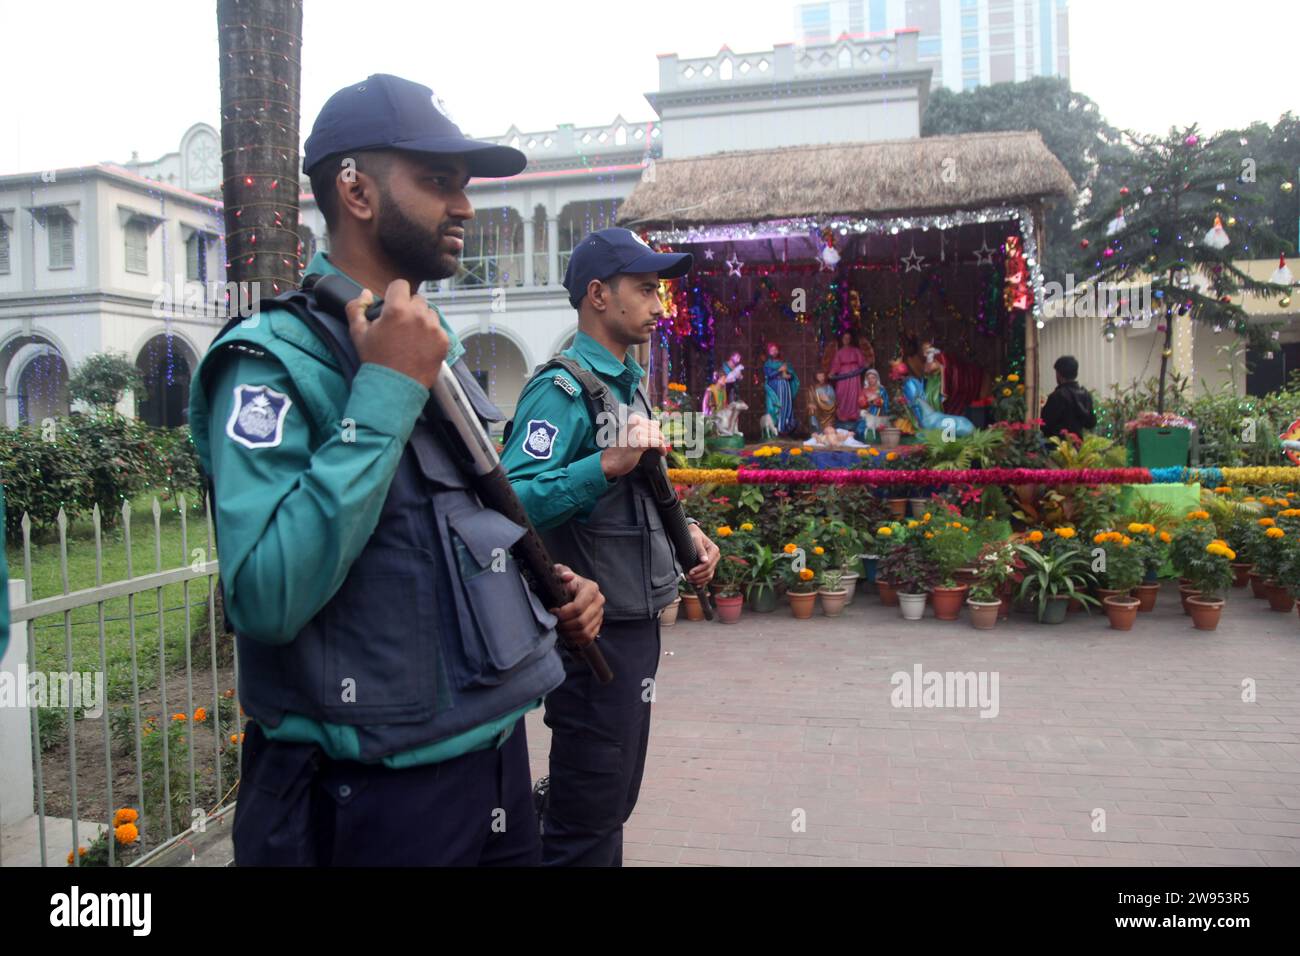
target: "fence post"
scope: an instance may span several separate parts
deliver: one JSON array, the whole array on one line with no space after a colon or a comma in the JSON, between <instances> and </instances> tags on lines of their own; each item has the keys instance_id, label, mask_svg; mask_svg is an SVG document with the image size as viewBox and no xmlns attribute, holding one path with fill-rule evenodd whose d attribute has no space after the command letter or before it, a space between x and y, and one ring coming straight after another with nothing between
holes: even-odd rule
<instances>
[{"instance_id":1,"label":"fence post","mask_svg":"<svg viewBox=\"0 0 1300 956\"><path fill-rule=\"evenodd\" d=\"M0 679L9 686L0 691L0 807L0 824L11 825L27 819L34 814L34 787L31 731L32 709L27 704L27 621L11 623L9 648L0 662ZM11 611L25 604L25 581L12 579L7 582Z\"/></svg>"}]
</instances>

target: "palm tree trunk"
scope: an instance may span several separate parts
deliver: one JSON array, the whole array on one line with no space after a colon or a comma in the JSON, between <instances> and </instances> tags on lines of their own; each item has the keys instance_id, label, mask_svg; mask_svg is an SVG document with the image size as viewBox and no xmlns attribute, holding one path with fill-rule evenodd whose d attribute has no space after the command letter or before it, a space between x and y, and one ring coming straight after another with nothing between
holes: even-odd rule
<instances>
[{"instance_id":1,"label":"palm tree trunk","mask_svg":"<svg viewBox=\"0 0 1300 956\"><path fill-rule=\"evenodd\" d=\"M237 283L241 298L250 307L261 297L269 298L298 284L304 264L298 231L299 159L299 98L302 19L301 0L217 0L219 38L226 282Z\"/></svg>"}]
</instances>

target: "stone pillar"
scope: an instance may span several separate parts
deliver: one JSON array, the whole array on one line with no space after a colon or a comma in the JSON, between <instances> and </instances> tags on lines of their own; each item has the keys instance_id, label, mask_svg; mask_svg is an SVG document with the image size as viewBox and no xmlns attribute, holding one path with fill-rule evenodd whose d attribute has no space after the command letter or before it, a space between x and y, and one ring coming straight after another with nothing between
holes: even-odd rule
<instances>
[{"instance_id":1,"label":"stone pillar","mask_svg":"<svg viewBox=\"0 0 1300 956\"><path fill-rule=\"evenodd\" d=\"M525 287L531 287L535 285L535 268L534 257L535 239L534 235L535 225L534 214L529 215L524 221L524 260L523 283Z\"/></svg>"},{"instance_id":2,"label":"stone pillar","mask_svg":"<svg viewBox=\"0 0 1300 956\"><path fill-rule=\"evenodd\" d=\"M34 814L34 786L31 738L32 709L25 706L1 706L0 711L0 822L6 826L26 820ZM26 691L27 622L11 623L9 648L0 663L0 679L12 686L4 690L6 694L11 691L21 700ZM23 580L11 580L7 582L11 612L25 603L25 589Z\"/></svg>"},{"instance_id":3,"label":"stone pillar","mask_svg":"<svg viewBox=\"0 0 1300 956\"><path fill-rule=\"evenodd\" d=\"M560 285L563 280L563 274L559 271L558 229L558 217L548 215L547 222L548 285Z\"/></svg>"}]
</instances>

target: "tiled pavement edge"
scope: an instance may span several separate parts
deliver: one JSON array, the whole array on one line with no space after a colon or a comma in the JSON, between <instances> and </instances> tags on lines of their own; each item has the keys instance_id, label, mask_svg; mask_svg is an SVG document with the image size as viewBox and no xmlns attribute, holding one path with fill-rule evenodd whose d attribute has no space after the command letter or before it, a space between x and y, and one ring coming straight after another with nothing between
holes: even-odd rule
<instances>
[{"instance_id":1,"label":"tiled pavement edge","mask_svg":"<svg viewBox=\"0 0 1300 956\"><path fill-rule=\"evenodd\" d=\"M640 801L624 833L627 865L1299 865L1300 847L1300 622L1235 589L1218 632L1196 632L1179 608L1176 588L1165 586L1156 608L1127 633L1110 630L1103 617L1077 614L1056 628L1017 614L991 632L974 631L967 620L907 622L864 591L839 619L793 620L786 606L769 615L746 614L738 625L683 621L664 630L649 756ZM895 708L891 674L923 670L998 673L999 713L980 717L978 708ZM534 777L545 775L548 733L538 711L527 718ZM1105 831L1094 832L1094 813L1104 811ZM806 829L794 832L797 809L805 814ZM1248 681L1253 681L1255 701L1242 700Z\"/></svg>"}]
</instances>

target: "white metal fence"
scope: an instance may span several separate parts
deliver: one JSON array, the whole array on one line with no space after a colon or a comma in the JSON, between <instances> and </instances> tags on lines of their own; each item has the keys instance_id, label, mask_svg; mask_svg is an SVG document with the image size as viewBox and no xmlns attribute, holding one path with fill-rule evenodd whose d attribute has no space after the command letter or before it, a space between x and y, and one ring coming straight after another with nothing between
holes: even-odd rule
<instances>
[{"instance_id":1,"label":"white metal fence","mask_svg":"<svg viewBox=\"0 0 1300 956\"><path fill-rule=\"evenodd\" d=\"M57 516L58 583L51 587L49 558L33 567L32 521L25 513L22 520L22 580L11 566L12 625L10 648L0 666L0 676L9 682L10 699L1 698L0 729L0 820L9 839L0 841L0 865L29 863L82 865L81 848L93 844L85 862L142 863L226 811L236 784L242 743L233 643L217 618L217 559L210 508L205 502L202 527L192 542L186 498L178 495L179 530L168 513L168 557L164 556L163 510L157 498L152 501L152 568L137 569L130 503L123 504L115 532L125 559L111 562L125 571L117 580L105 582L105 564L119 543L105 549L105 525L97 505L74 545L83 559L75 567L87 576L86 549L93 548L94 584L70 589L69 522L62 509ZM127 828L117 839L118 809L135 810L136 839ZM34 575L46 582L46 594L33 594ZM99 831L87 839L86 822Z\"/></svg>"}]
</instances>

